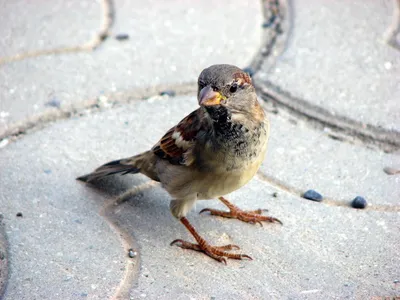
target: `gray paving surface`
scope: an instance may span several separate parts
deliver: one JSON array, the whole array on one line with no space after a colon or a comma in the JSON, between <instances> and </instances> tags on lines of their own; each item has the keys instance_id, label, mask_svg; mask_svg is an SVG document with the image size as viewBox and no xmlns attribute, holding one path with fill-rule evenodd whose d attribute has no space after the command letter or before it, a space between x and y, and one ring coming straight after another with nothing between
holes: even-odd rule
<instances>
[{"instance_id":1,"label":"gray paving surface","mask_svg":"<svg viewBox=\"0 0 400 300\"><path fill-rule=\"evenodd\" d=\"M112 30L112 35L95 52L81 52L62 55L54 55L42 56L0 66L0 99L8 99L0 102L0 133L6 129L8 124L25 118L30 115L45 111L47 102L56 102L63 106L85 99L91 99L109 93L162 84L196 82L199 70L216 63L229 63L245 67L251 61L261 44L261 35L262 13L258 1L203 1L199 2L185 1L171 1L167 2L147 1L143 3L134 1L116 1L115 26ZM119 33L129 34L130 39L120 42L111 37ZM72 9L79 17L86 18L86 9ZM97 23L101 24L101 14Z\"/></svg>"},{"instance_id":2,"label":"gray paving surface","mask_svg":"<svg viewBox=\"0 0 400 300\"><path fill-rule=\"evenodd\" d=\"M10 125L27 124L26 119L35 115L46 116L50 109L45 103L60 104L70 118L49 123L40 121L21 136L9 136L0 141L0 214L4 216L0 228L0 252L8 245L5 260L0 253L0 298L8 299L380 299L400 296L400 261L398 255L400 240L400 174L389 175L382 171L386 166L400 171L400 152L392 147L390 152L365 144L345 133L319 125L301 116L266 102L271 122L271 136L267 156L257 176L246 186L227 197L244 209L269 208L269 214L283 221L283 226L267 223L263 227L197 214L204 207L225 208L217 201L200 201L188 217L203 236L215 244L235 243L253 257L254 261L230 261L224 266L201 254L169 246L175 238L192 239L184 227L170 215L168 194L143 176L117 176L93 185L85 185L73 179L109 160L131 155L150 148L163 133L196 107L195 95L134 100L139 88L194 83L200 71L212 63L232 63L244 67L252 61L265 41L272 45L271 53L255 77L258 86L272 88L307 101L317 111L322 108L353 121L398 131L399 108L396 101L398 97L399 51L385 43L385 30L395 25L395 1L341 2L281 2L284 17L289 16L277 43L261 39L262 7L275 7L252 1L192 2L188 1L144 2L118 0L114 2L115 13L109 36L96 50L43 55L0 65L0 137ZM104 25L104 2L56 2L33 6L24 1L0 4L0 31L3 36L0 59L17 54L82 45L95 36ZM315 189L326 197L320 204L299 197L307 189ZM351 209L348 204L357 195L365 197L369 204L366 210ZM99 103L78 111L68 110L69 103L79 104L98 97ZM116 34L129 34L129 40L116 41ZM274 58L286 42L287 48L274 64ZM138 254L133 258L127 257L129 247Z\"/></svg>"},{"instance_id":3,"label":"gray paving surface","mask_svg":"<svg viewBox=\"0 0 400 300\"><path fill-rule=\"evenodd\" d=\"M0 214L0 298L4 294L8 279L8 272L9 268L8 261L9 263L8 252L8 243L5 231L5 224L3 221L4 216Z\"/></svg>"},{"instance_id":4,"label":"gray paving surface","mask_svg":"<svg viewBox=\"0 0 400 300\"><path fill-rule=\"evenodd\" d=\"M0 16L1 20L0 33L2 37L0 41L0 58L13 56L21 53L32 52L70 46L74 46L86 43L96 34L101 23L102 9L99 1L66 1L58 0L49 2L44 1L39 4L31 1L17 0L13 1L0 1Z\"/></svg>"},{"instance_id":5,"label":"gray paving surface","mask_svg":"<svg viewBox=\"0 0 400 300\"><path fill-rule=\"evenodd\" d=\"M356 145L332 139L330 130L321 131L310 128L307 123L301 120L295 121L283 112L275 116L271 116L271 132L279 132L271 135L266 161L260 169L263 173L284 183L297 191L304 192L309 189L317 190L323 195L338 202L349 202L358 195L365 197L371 205L394 206L399 206L400 192L400 176L388 176L383 170L386 166L400 166L400 152L390 154L370 149L360 145ZM284 165L281 160L286 161Z\"/></svg>"},{"instance_id":6,"label":"gray paving surface","mask_svg":"<svg viewBox=\"0 0 400 300\"><path fill-rule=\"evenodd\" d=\"M261 80L267 81L297 97L340 116L344 116L362 123L393 130L400 131L400 110L399 106L400 92L399 84L400 72L400 50L388 45L386 41L389 29L396 20L396 1L389 0L375 1L336 1L332 2L312 0L305 5L299 1L291 1L293 13L292 32L287 44L287 49L277 60L273 68L268 65L258 74Z\"/></svg>"},{"instance_id":7,"label":"gray paving surface","mask_svg":"<svg viewBox=\"0 0 400 300\"><path fill-rule=\"evenodd\" d=\"M10 147L3 150L0 159L0 164L3 170L0 174L2 186L0 197L0 205L4 218L9 244L11 270L5 299L74 299L86 295L101 295L106 298L111 296L118 285L125 266L124 257L118 237L99 213L101 204L85 196L86 192L84 188L76 184L73 171L75 167L70 165L72 157L79 158L80 154L64 148L63 144L54 142L61 136L73 143L74 138L68 134L60 135L60 131L53 131L53 135L37 136L33 135L22 141L20 146L25 149L23 154ZM71 197L70 190L81 190L82 194L78 197ZM17 213L22 213L23 217L16 217ZM99 194L98 201L103 198Z\"/></svg>"},{"instance_id":8,"label":"gray paving surface","mask_svg":"<svg viewBox=\"0 0 400 300\"><path fill-rule=\"evenodd\" d=\"M217 201L201 201L190 217L194 224L210 241L221 244L234 242L255 259L251 262L231 262L225 267L204 256L168 246L174 238L190 238L183 226L170 215L168 205L169 195L158 187L142 190L108 213L120 228L135 238L140 255L140 271L130 293L132 298L169 299L176 296L180 299L238 298L291 298L302 299L370 297L377 295L391 295L396 292L395 280L400 276L396 247L400 240L399 211L362 211L307 201L291 193L283 192L267 182L256 178L246 187L230 196L234 203L244 208L269 208L270 214L284 221L284 226L266 224L263 228L231 220L225 220L195 213L206 206L221 207ZM99 185L100 191L75 181L75 177L90 170L108 160L129 155L149 148L163 132L197 106L194 96L138 102L108 111L57 123L41 131L31 134L3 149L0 163L7 171L0 180L7 187L2 194L1 203L8 226L12 268L6 299L25 298L34 295L41 297L50 293L56 293L65 299L72 299L78 294L87 294L91 298L113 294L122 278L125 256L120 249L117 236L112 233L98 213L110 196L101 189L109 190L115 196L144 181L143 176L119 177ZM274 175L280 167L295 172L296 166L287 155L267 157L265 172ZM284 143L288 138L283 134L274 138L269 151L280 154L278 143ZM296 135L311 141L316 133L298 126ZM396 187L377 183L380 193L397 194ZM310 175L312 185L331 186L332 182L323 182L318 175ZM326 147L325 154L329 157L330 148L337 146L337 141L328 139L322 142ZM272 116L271 123L291 128L279 117ZM337 179L344 188L351 189L348 176ZM347 160L342 161L335 167L343 173L348 169ZM309 153L295 152L300 148L291 149L307 163ZM364 178L364 185L375 185L374 176ZM14 217L19 210L25 214L23 218ZM348 153L358 152L357 147L349 148ZM308 152L318 153L322 149L312 148ZM331 191L331 196L340 196L335 191ZM278 191L277 199L271 195ZM147 120L139 121L144 114ZM291 185L291 179L283 178ZM48 250L43 252L44 243Z\"/></svg>"}]
</instances>

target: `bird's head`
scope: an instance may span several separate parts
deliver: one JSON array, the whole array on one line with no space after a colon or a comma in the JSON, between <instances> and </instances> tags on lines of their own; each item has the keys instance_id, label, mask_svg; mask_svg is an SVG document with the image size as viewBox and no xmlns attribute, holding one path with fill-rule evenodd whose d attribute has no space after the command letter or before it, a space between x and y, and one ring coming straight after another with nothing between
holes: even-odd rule
<instances>
[{"instance_id":1,"label":"bird's head","mask_svg":"<svg viewBox=\"0 0 400 300\"><path fill-rule=\"evenodd\" d=\"M260 109L257 99L256 92L249 75L236 66L230 65L223 64L219 65L213 65L203 70L200 75L198 81L198 102L200 106L204 107L207 112L212 116L222 110L227 110L231 113L237 113L245 115L254 115L254 111Z\"/></svg>"}]
</instances>

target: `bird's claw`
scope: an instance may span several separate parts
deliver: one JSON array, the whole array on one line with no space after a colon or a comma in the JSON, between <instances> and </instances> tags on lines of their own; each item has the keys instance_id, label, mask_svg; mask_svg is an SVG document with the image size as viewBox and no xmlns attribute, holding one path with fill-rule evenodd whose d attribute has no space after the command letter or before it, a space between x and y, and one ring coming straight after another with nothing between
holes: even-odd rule
<instances>
[{"instance_id":1,"label":"bird's claw","mask_svg":"<svg viewBox=\"0 0 400 300\"><path fill-rule=\"evenodd\" d=\"M240 259L246 258L252 260L251 256L244 254L240 254L230 253L226 251L233 250L238 250L241 248L236 245L230 244L222 246L212 246L203 240L200 244L196 244L185 241L180 239L176 239L170 243L170 246L175 245L184 249L188 249L202 252L214 259L225 264L227 264L226 258L235 259L242 260Z\"/></svg>"}]
</instances>

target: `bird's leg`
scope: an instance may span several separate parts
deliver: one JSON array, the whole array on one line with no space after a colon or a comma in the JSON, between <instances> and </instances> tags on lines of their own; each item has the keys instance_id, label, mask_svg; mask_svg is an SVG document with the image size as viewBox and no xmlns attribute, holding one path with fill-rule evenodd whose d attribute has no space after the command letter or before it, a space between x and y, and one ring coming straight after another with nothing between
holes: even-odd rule
<instances>
[{"instance_id":1,"label":"bird's leg","mask_svg":"<svg viewBox=\"0 0 400 300\"><path fill-rule=\"evenodd\" d=\"M261 209L256 210L252 211L246 211L242 210L228 201L228 200L223 197L219 197L219 201L220 200L229 208L229 212L214 209L206 208L200 211L200 213L207 211L209 211L211 215L214 215L229 218L235 218L248 223L258 223L262 226L261 221L272 222L276 222L282 224L282 222L276 218L262 215L261 214L263 210Z\"/></svg>"},{"instance_id":2,"label":"bird's leg","mask_svg":"<svg viewBox=\"0 0 400 300\"><path fill-rule=\"evenodd\" d=\"M176 245L184 249L189 249L199 251L204 253L214 259L220 262L226 263L226 258L234 259L238 259L240 260L244 258L252 259L251 257L245 254L238 254L226 252L226 250L240 249L238 246L230 244L223 246L213 246L209 244L206 240L199 235L195 229L190 223L186 217L182 217L180 220L182 224L186 227L193 236L197 242L197 244L192 243L179 239L174 240L171 245L177 244Z\"/></svg>"}]
</instances>

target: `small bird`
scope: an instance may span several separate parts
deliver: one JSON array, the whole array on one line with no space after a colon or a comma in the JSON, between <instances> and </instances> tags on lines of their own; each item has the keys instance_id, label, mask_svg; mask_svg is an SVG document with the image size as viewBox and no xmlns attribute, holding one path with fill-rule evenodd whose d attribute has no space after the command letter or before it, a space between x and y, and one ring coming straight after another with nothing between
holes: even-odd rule
<instances>
[{"instance_id":1,"label":"small bird","mask_svg":"<svg viewBox=\"0 0 400 300\"><path fill-rule=\"evenodd\" d=\"M244 211L228 201L223 196L238 189L247 183L256 173L265 157L269 132L269 122L259 102L250 76L236 66L224 64L210 66L203 70L198 79L198 89L197 96L199 107L167 132L151 150L128 158L112 161L101 166L91 173L76 179L87 182L115 174L141 173L156 181L161 182L162 186L173 198L170 203L170 211L190 232L197 243L192 243L179 239L175 240L171 243L185 249L190 249L202 252L220 262L227 263L225 258L236 259L253 259L248 255L229 252L230 250L241 249L237 245L211 246L191 225L186 216L196 201L217 198L228 207L229 212L206 208L199 213L207 211L212 215L230 218L236 218L247 223L276 222L283 224L276 218L261 215L262 210Z\"/></svg>"}]
</instances>

